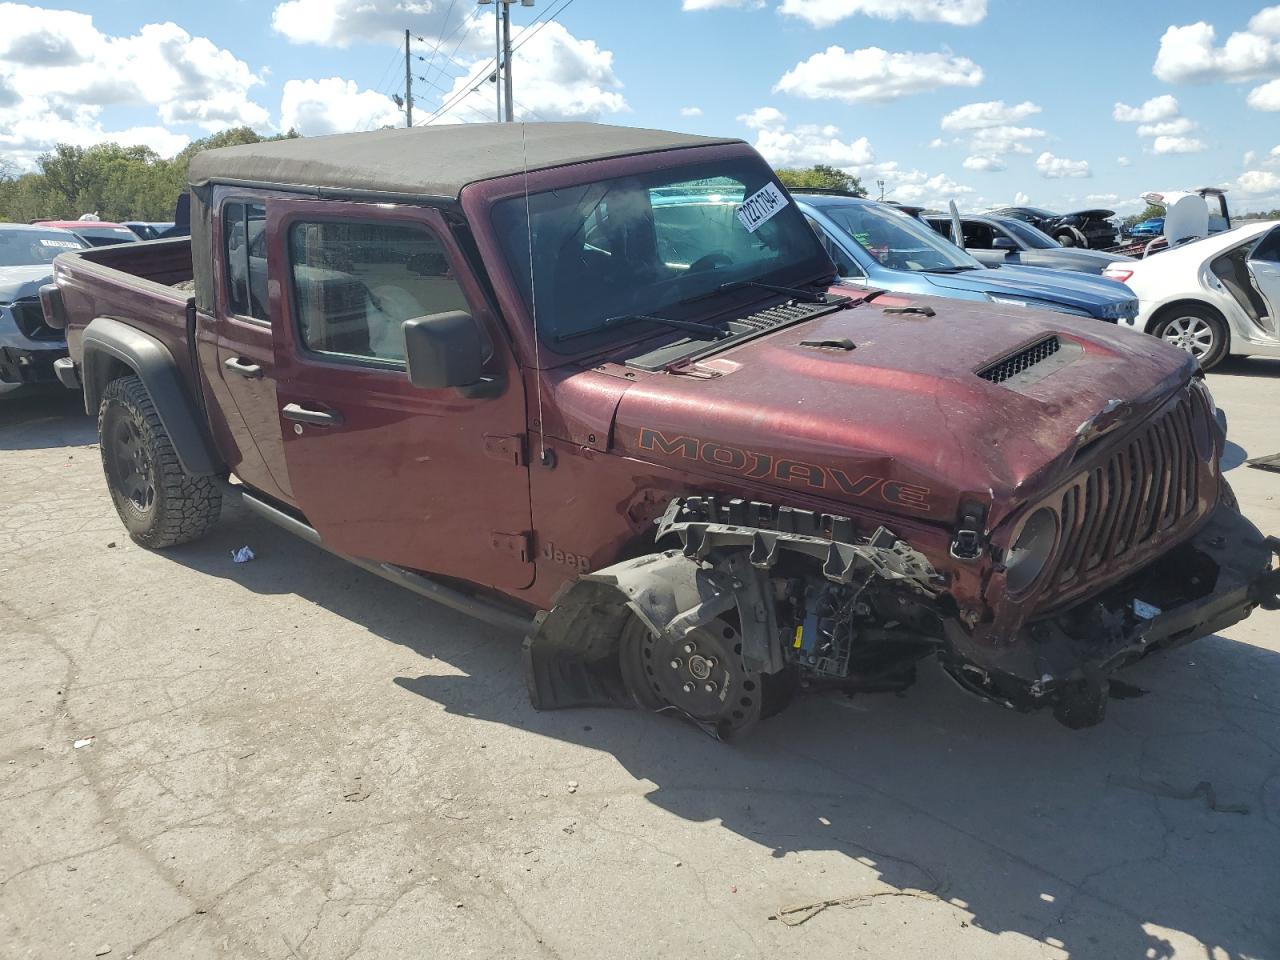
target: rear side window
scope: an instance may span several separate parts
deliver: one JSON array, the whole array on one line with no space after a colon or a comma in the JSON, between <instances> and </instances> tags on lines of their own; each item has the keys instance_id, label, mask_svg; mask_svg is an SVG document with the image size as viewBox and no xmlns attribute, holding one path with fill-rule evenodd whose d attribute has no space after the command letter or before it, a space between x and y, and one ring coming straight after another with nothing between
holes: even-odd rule
<instances>
[{"instance_id":1,"label":"rear side window","mask_svg":"<svg viewBox=\"0 0 1280 960\"><path fill-rule=\"evenodd\" d=\"M223 205L223 239L226 270L228 312L269 323L267 288L268 269L266 249L265 208L262 204L233 201Z\"/></svg>"},{"instance_id":2,"label":"rear side window","mask_svg":"<svg viewBox=\"0 0 1280 960\"><path fill-rule=\"evenodd\" d=\"M1280 262L1280 228L1275 228L1268 232L1250 254L1250 259L1261 261Z\"/></svg>"},{"instance_id":3,"label":"rear side window","mask_svg":"<svg viewBox=\"0 0 1280 960\"><path fill-rule=\"evenodd\" d=\"M302 343L310 351L353 359L404 364L403 322L409 319L446 311L469 309L462 290L451 272L442 242L424 226L342 221L296 222L289 230L290 259L298 328Z\"/></svg>"}]
</instances>

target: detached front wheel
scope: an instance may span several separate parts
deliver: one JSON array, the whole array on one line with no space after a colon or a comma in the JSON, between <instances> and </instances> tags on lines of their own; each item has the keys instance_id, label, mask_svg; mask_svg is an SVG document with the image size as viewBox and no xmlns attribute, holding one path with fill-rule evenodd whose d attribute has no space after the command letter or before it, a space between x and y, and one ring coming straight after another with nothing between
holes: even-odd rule
<instances>
[{"instance_id":1,"label":"detached front wheel","mask_svg":"<svg viewBox=\"0 0 1280 960\"><path fill-rule=\"evenodd\" d=\"M166 548L200 538L215 524L220 514L221 493L213 477L192 476L183 469L147 389L137 376L113 380L104 391L98 418L100 451L107 482L116 510L134 542L152 549Z\"/></svg>"}]
</instances>

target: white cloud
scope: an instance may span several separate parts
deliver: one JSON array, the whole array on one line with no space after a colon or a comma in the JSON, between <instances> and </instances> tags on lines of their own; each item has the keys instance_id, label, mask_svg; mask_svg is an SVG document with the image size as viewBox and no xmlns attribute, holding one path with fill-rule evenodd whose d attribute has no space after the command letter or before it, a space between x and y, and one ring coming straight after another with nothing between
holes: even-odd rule
<instances>
[{"instance_id":1,"label":"white cloud","mask_svg":"<svg viewBox=\"0 0 1280 960\"><path fill-rule=\"evenodd\" d=\"M1113 117L1116 121L1150 123L1170 119L1178 116L1180 112L1179 104L1174 96L1166 94L1149 99L1137 108L1121 102L1114 104Z\"/></svg>"},{"instance_id":2,"label":"white cloud","mask_svg":"<svg viewBox=\"0 0 1280 960\"><path fill-rule=\"evenodd\" d=\"M629 107L620 91L622 85L613 70L613 52L601 49L594 41L575 38L560 22L551 21L522 45L514 61L516 82L516 117L531 120L597 120L601 115L628 111ZM482 55L468 66L467 74L455 80L453 89L441 99L446 103L455 95L476 86L481 80L483 91L490 94L482 99L478 94L467 93L446 115L462 120L491 119L492 89L483 80L492 61Z\"/></svg>"},{"instance_id":3,"label":"white cloud","mask_svg":"<svg viewBox=\"0 0 1280 960\"><path fill-rule=\"evenodd\" d=\"M758 8L763 6L763 0L682 0L682 11L696 11L709 9L735 7Z\"/></svg>"},{"instance_id":4,"label":"white cloud","mask_svg":"<svg viewBox=\"0 0 1280 960\"><path fill-rule=\"evenodd\" d=\"M776 108L767 106L758 108L747 114L737 116L738 121L752 129L762 129L781 126L786 123L786 115Z\"/></svg>"},{"instance_id":5,"label":"white cloud","mask_svg":"<svg viewBox=\"0 0 1280 960\"><path fill-rule=\"evenodd\" d=\"M1280 145L1275 146L1269 152L1269 157L1274 160L1280 160Z\"/></svg>"},{"instance_id":6,"label":"white cloud","mask_svg":"<svg viewBox=\"0 0 1280 960\"><path fill-rule=\"evenodd\" d=\"M963 162L964 169L986 172L995 172L1005 170L1007 166L1003 160L995 156L988 156L974 155L966 158Z\"/></svg>"},{"instance_id":7,"label":"white cloud","mask_svg":"<svg viewBox=\"0 0 1280 960\"><path fill-rule=\"evenodd\" d=\"M700 117L703 115L703 111L700 107L694 106L688 106L680 109L680 115L684 117Z\"/></svg>"},{"instance_id":8,"label":"white cloud","mask_svg":"<svg viewBox=\"0 0 1280 960\"><path fill-rule=\"evenodd\" d=\"M929 175L917 170L905 172L890 170L885 173L887 195L899 201L933 207L945 208L948 202L958 196L967 196L975 193L974 189L953 180L945 174Z\"/></svg>"},{"instance_id":9,"label":"white cloud","mask_svg":"<svg viewBox=\"0 0 1280 960\"><path fill-rule=\"evenodd\" d=\"M406 28L432 46L443 38L448 38L449 48L460 41L462 50L472 55L492 44L492 17L473 17L474 5L451 3L447 0L285 0L273 7L271 19L273 29L293 43L346 47L353 42L366 41L402 45Z\"/></svg>"},{"instance_id":10,"label":"white cloud","mask_svg":"<svg viewBox=\"0 0 1280 960\"><path fill-rule=\"evenodd\" d=\"M1014 205L1021 206L1027 205L1030 201L1030 196L1023 192L1019 191L1015 193L1014 200Z\"/></svg>"},{"instance_id":11,"label":"white cloud","mask_svg":"<svg viewBox=\"0 0 1280 960\"><path fill-rule=\"evenodd\" d=\"M1082 160L1078 161L1057 157L1046 150L1035 159L1035 167L1042 177L1049 179L1074 178L1083 178L1092 176L1088 162Z\"/></svg>"},{"instance_id":12,"label":"white cloud","mask_svg":"<svg viewBox=\"0 0 1280 960\"><path fill-rule=\"evenodd\" d=\"M1119 200L1119 195L1112 193L1098 193L1096 194L1088 194L1085 198L1086 202L1101 203L1113 203Z\"/></svg>"},{"instance_id":13,"label":"white cloud","mask_svg":"<svg viewBox=\"0 0 1280 960\"><path fill-rule=\"evenodd\" d=\"M816 27L826 27L858 14L884 19L895 20L902 18L925 22L938 22L968 27L982 21L987 13L987 0L784 0L778 11L784 14L800 17Z\"/></svg>"},{"instance_id":14,"label":"white cloud","mask_svg":"<svg viewBox=\"0 0 1280 960\"><path fill-rule=\"evenodd\" d=\"M1046 131L1030 127L999 126L975 131L969 139L969 146L976 152L990 154L1005 154L1010 153L1029 154L1033 151L1024 141L1034 139L1041 139L1047 136Z\"/></svg>"},{"instance_id":15,"label":"white cloud","mask_svg":"<svg viewBox=\"0 0 1280 960\"><path fill-rule=\"evenodd\" d=\"M1250 30L1232 33L1221 47L1215 46L1215 27L1202 21L1189 25L1168 27L1161 39L1153 70L1155 77L1169 83L1197 83L1213 81L1242 81L1280 71L1280 44L1269 39L1265 31L1270 31L1276 8L1268 8L1253 18Z\"/></svg>"},{"instance_id":16,"label":"white cloud","mask_svg":"<svg viewBox=\"0 0 1280 960\"><path fill-rule=\"evenodd\" d=\"M1124 167L1132 166L1132 160L1126 156L1119 156L1116 160L1117 165Z\"/></svg>"},{"instance_id":17,"label":"white cloud","mask_svg":"<svg viewBox=\"0 0 1280 960\"><path fill-rule=\"evenodd\" d=\"M156 120L166 125L193 124L210 133L237 124L265 130L273 128L267 110L250 98L253 88L263 83L262 77L229 51L170 22L145 24L133 35L119 36L100 32L90 15L64 10L44 9L18 3L0 3L0 22L6 25L0 37L0 149L26 168L37 155L60 141L85 146L110 140L132 145L127 138L136 137L159 152L175 152L191 138L151 124L113 130L102 124L105 107L139 107L153 109Z\"/></svg>"},{"instance_id":18,"label":"white cloud","mask_svg":"<svg viewBox=\"0 0 1280 960\"><path fill-rule=\"evenodd\" d=\"M1186 154L1202 152L1208 148L1202 139L1178 136L1156 136L1151 147L1156 154Z\"/></svg>"},{"instance_id":19,"label":"white cloud","mask_svg":"<svg viewBox=\"0 0 1280 960\"><path fill-rule=\"evenodd\" d=\"M367 130L389 125L396 125L404 119L399 109L388 97L371 90L361 91L355 82L336 77L320 80L289 80L284 85L280 107L281 125L284 129L294 129L306 136Z\"/></svg>"},{"instance_id":20,"label":"white cloud","mask_svg":"<svg viewBox=\"0 0 1280 960\"><path fill-rule=\"evenodd\" d=\"M928 143L929 149L936 149L944 147L947 143L941 138L935 138Z\"/></svg>"},{"instance_id":21,"label":"white cloud","mask_svg":"<svg viewBox=\"0 0 1280 960\"><path fill-rule=\"evenodd\" d=\"M834 45L797 64L780 79L773 90L811 99L834 99L849 103L884 102L946 86L977 86L983 79L983 70L970 59L939 53L890 52L875 46L851 51Z\"/></svg>"},{"instance_id":22,"label":"white cloud","mask_svg":"<svg viewBox=\"0 0 1280 960\"><path fill-rule=\"evenodd\" d=\"M1247 98L1247 103L1251 108L1262 111L1280 111L1280 79L1275 79L1259 86L1250 91Z\"/></svg>"},{"instance_id":23,"label":"white cloud","mask_svg":"<svg viewBox=\"0 0 1280 960\"><path fill-rule=\"evenodd\" d=\"M1251 18L1248 27L1252 33L1274 36L1280 36L1280 4L1262 9Z\"/></svg>"},{"instance_id":24,"label":"white cloud","mask_svg":"<svg viewBox=\"0 0 1280 960\"><path fill-rule=\"evenodd\" d=\"M1280 191L1280 175L1269 171L1254 171L1247 171L1239 176L1236 181L1236 187L1240 192L1250 194L1266 194Z\"/></svg>"},{"instance_id":25,"label":"white cloud","mask_svg":"<svg viewBox=\"0 0 1280 960\"><path fill-rule=\"evenodd\" d=\"M1187 117L1178 117L1177 118L1157 123L1142 124L1137 127L1137 134L1144 137L1179 136L1194 130L1197 125Z\"/></svg>"},{"instance_id":26,"label":"white cloud","mask_svg":"<svg viewBox=\"0 0 1280 960\"><path fill-rule=\"evenodd\" d=\"M1040 106L1030 101L1026 101L1012 106L1008 105L1002 100L966 104L945 115L940 122L942 130L961 131L992 128L1014 124L1042 111Z\"/></svg>"},{"instance_id":27,"label":"white cloud","mask_svg":"<svg viewBox=\"0 0 1280 960\"><path fill-rule=\"evenodd\" d=\"M850 141L841 140L839 128L829 125L801 125L791 129L786 128L786 116L774 108L763 107L738 117L739 121L757 132L755 147L770 164L776 167L805 167L821 164L839 168L854 173L873 163L874 153L867 138L863 137Z\"/></svg>"}]
</instances>

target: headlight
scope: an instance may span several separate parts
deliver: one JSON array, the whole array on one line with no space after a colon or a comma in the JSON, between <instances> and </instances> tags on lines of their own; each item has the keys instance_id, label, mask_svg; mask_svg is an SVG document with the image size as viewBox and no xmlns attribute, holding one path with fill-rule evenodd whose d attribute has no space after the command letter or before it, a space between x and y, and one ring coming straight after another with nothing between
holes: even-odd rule
<instances>
[{"instance_id":1,"label":"headlight","mask_svg":"<svg viewBox=\"0 0 1280 960\"><path fill-rule=\"evenodd\" d=\"M1137 299L1127 299L1106 305L1103 310L1103 316L1107 318L1130 320L1137 316L1139 305Z\"/></svg>"},{"instance_id":2,"label":"headlight","mask_svg":"<svg viewBox=\"0 0 1280 960\"><path fill-rule=\"evenodd\" d=\"M1042 507L1031 514L1023 524L1014 541L1008 550L1005 561L1007 586L1010 594L1020 594L1030 588L1042 573L1052 554L1057 537L1057 516L1051 508Z\"/></svg>"}]
</instances>

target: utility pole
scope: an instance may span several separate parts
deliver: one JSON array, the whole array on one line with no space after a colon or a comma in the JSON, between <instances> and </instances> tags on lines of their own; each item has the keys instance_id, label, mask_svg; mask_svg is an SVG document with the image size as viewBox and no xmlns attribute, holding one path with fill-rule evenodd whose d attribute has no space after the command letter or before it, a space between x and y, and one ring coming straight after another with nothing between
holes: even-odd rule
<instances>
[{"instance_id":1,"label":"utility pole","mask_svg":"<svg viewBox=\"0 0 1280 960\"><path fill-rule=\"evenodd\" d=\"M526 7L535 6L535 0L476 0L479 5L495 4L495 70L490 78L495 84L498 122L513 122L515 104L513 86L511 34L511 6L517 2ZM503 103L505 89L505 112Z\"/></svg>"},{"instance_id":2,"label":"utility pole","mask_svg":"<svg viewBox=\"0 0 1280 960\"><path fill-rule=\"evenodd\" d=\"M412 127L413 120L412 72L411 68L410 29L405 29L405 100L404 100L406 127Z\"/></svg>"},{"instance_id":3,"label":"utility pole","mask_svg":"<svg viewBox=\"0 0 1280 960\"><path fill-rule=\"evenodd\" d=\"M502 49L502 57L501 62L504 68L506 108L505 120L509 123L514 121L514 107L513 82L511 56L511 36L510 31L511 13L509 0L505 0L502 4L503 22Z\"/></svg>"}]
</instances>

